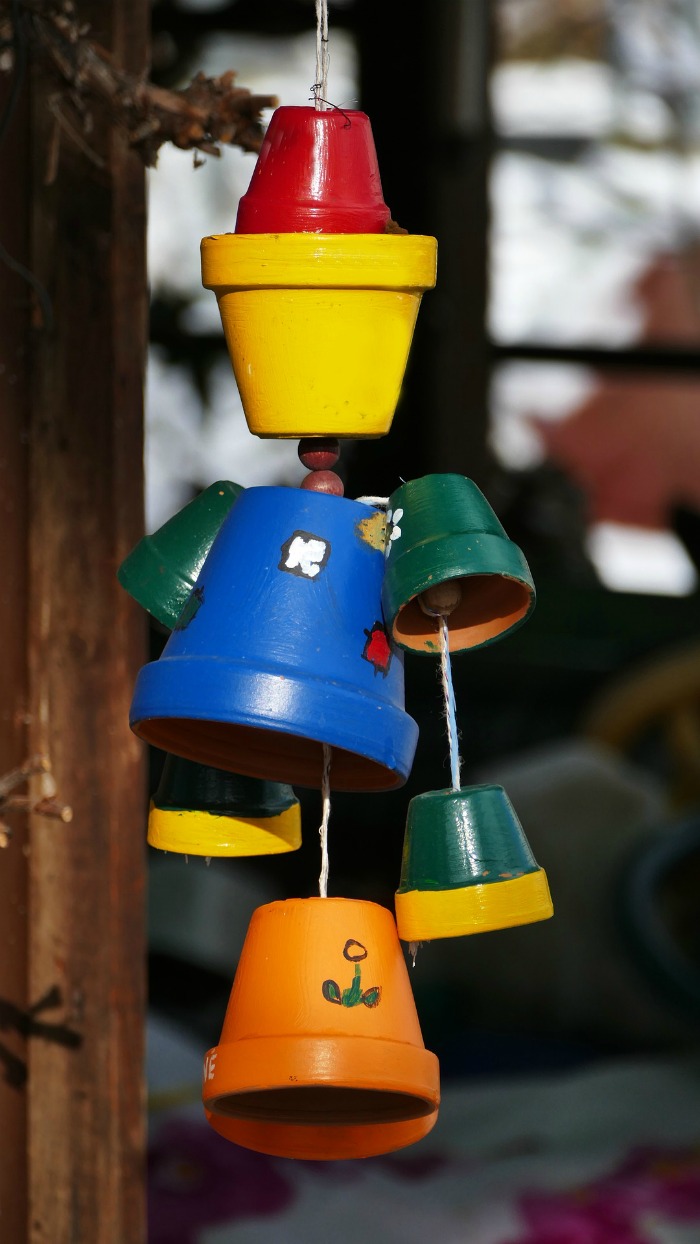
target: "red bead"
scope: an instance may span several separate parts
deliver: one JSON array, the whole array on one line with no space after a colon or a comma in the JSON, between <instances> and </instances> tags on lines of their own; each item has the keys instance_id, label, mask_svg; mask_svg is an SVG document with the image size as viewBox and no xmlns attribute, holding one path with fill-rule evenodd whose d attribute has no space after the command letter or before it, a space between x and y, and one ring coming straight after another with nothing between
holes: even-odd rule
<instances>
[{"instance_id":1,"label":"red bead","mask_svg":"<svg viewBox=\"0 0 700 1244\"><path fill-rule=\"evenodd\" d=\"M344 496L344 483L335 472L324 470L311 471L302 481L299 487L303 489L336 496Z\"/></svg>"},{"instance_id":2,"label":"red bead","mask_svg":"<svg viewBox=\"0 0 700 1244\"><path fill-rule=\"evenodd\" d=\"M337 463L340 451L338 438L330 437L306 437L299 441L298 454L301 463L311 471L327 471Z\"/></svg>"}]
</instances>

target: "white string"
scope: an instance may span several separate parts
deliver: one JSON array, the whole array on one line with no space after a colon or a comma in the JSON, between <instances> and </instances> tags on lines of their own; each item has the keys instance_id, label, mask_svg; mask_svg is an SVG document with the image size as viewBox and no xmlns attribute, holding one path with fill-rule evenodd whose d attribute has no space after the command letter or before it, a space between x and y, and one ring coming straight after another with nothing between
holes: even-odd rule
<instances>
[{"instance_id":1,"label":"white string","mask_svg":"<svg viewBox=\"0 0 700 1244\"><path fill-rule=\"evenodd\" d=\"M319 880L319 893L322 898L327 897L327 890L329 867L328 844L328 828L330 813L330 773L332 750L330 746L324 743L323 748L322 796L323 806L322 822L319 831L321 843L322 865Z\"/></svg>"},{"instance_id":2,"label":"white string","mask_svg":"<svg viewBox=\"0 0 700 1244\"><path fill-rule=\"evenodd\" d=\"M327 92L329 59L328 36L328 9L327 0L316 0L316 20L317 24L316 39L316 75L314 87L314 101L316 110L323 110L328 107L327 102Z\"/></svg>"},{"instance_id":3,"label":"white string","mask_svg":"<svg viewBox=\"0 0 700 1244\"><path fill-rule=\"evenodd\" d=\"M458 736L456 716L456 708L449 651L449 633L447 620L444 614L437 619L440 636L441 669L442 685L445 703L445 708L451 767L452 788L457 791L461 789L460 768L460 759L458 749Z\"/></svg>"}]
</instances>

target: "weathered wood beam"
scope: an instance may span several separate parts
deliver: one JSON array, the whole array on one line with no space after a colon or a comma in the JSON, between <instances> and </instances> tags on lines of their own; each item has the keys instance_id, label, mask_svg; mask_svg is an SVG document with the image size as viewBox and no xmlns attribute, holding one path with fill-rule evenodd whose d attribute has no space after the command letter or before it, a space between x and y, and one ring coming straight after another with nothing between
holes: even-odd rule
<instances>
[{"instance_id":1,"label":"weathered wood beam","mask_svg":"<svg viewBox=\"0 0 700 1244\"><path fill-rule=\"evenodd\" d=\"M2 328L0 451L0 633L4 665L0 711L0 774L36 754L48 757L52 773L37 775L28 791L33 806L46 797L54 816L32 814L26 838L19 811L6 815L14 834L0 856L0 1101L4 1138L0 1158L0 1237L9 1243L56 1244L141 1244L145 1238L145 1123L143 1073L145 995L144 834L146 787L143 750L127 729L128 709L135 671L145 658L146 622L116 582L116 567L143 532L142 465L142 393L146 340L145 205L143 164L105 114L95 109L91 139L99 165L73 143L61 142L52 186L44 180L55 127L48 102L55 85L37 68L31 76L28 123L17 107L5 134L4 159L12 170L13 196L3 196L2 246L32 271L33 286L3 264L0 273ZM148 6L142 0L96 3L84 13L126 71L140 74L147 64Z\"/></svg>"},{"instance_id":2,"label":"weathered wood beam","mask_svg":"<svg viewBox=\"0 0 700 1244\"><path fill-rule=\"evenodd\" d=\"M29 410L29 362L28 351L30 288L19 274L4 261L0 262L0 540L0 776L22 765L28 754L27 729L28 678L26 644L27 600L27 430ZM27 1010L28 852L25 815L3 810L0 817L13 833L0 855L0 1115L4 1140L0 1150L0 1239L21 1242L26 1238L27 1200L27 1143L26 1110L27 1036L24 1018ZM4 168L12 170L13 192L0 196L0 241L6 255L26 265L29 247L27 206L29 193L28 118L25 94L21 95L5 135L2 152ZM0 109L4 115L10 99L10 82L0 83Z\"/></svg>"}]
</instances>

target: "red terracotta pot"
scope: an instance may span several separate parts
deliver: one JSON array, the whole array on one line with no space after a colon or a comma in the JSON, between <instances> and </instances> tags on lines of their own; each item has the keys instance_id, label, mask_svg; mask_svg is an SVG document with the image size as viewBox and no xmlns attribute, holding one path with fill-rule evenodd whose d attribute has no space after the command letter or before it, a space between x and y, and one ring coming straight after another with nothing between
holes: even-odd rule
<instances>
[{"instance_id":1,"label":"red terracotta pot","mask_svg":"<svg viewBox=\"0 0 700 1244\"><path fill-rule=\"evenodd\" d=\"M384 202L376 153L369 117L361 111L317 110L312 106L296 107L282 106L275 111L270 121L247 192L240 200L236 223L236 233L324 232L337 233L383 233L391 216Z\"/></svg>"}]
</instances>

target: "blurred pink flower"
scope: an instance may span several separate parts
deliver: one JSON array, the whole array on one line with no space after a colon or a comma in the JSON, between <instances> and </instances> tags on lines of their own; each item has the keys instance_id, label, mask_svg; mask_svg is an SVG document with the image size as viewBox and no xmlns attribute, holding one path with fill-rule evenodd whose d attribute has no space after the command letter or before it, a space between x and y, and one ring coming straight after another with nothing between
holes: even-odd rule
<instances>
[{"instance_id":1,"label":"blurred pink flower","mask_svg":"<svg viewBox=\"0 0 700 1244\"><path fill-rule=\"evenodd\" d=\"M684 1223L697 1223L700 1239L700 1146L686 1149L642 1149L633 1151L613 1173L597 1182L567 1192L529 1194L520 1199L519 1206L525 1225L525 1234L503 1244L657 1244L645 1224L653 1217Z\"/></svg>"}]
</instances>

